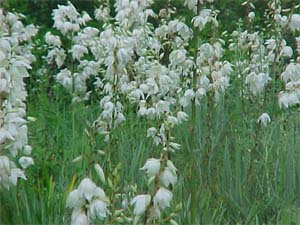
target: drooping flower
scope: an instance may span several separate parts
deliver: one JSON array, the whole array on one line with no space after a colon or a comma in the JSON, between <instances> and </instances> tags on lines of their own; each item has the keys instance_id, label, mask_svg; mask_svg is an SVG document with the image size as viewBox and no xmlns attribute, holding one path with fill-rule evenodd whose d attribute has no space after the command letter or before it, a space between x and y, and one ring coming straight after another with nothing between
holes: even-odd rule
<instances>
[{"instance_id":1,"label":"drooping flower","mask_svg":"<svg viewBox=\"0 0 300 225\"><path fill-rule=\"evenodd\" d=\"M78 44L74 44L76 45L73 45L71 51L73 59L80 60L84 55L88 53L88 49L84 46Z\"/></svg>"},{"instance_id":2,"label":"drooping flower","mask_svg":"<svg viewBox=\"0 0 300 225\"><path fill-rule=\"evenodd\" d=\"M256 122L263 124L265 126L269 123L271 122L271 118L270 118L269 114L265 113L262 113L258 119L258 121Z\"/></svg>"},{"instance_id":3,"label":"drooping flower","mask_svg":"<svg viewBox=\"0 0 300 225\"><path fill-rule=\"evenodd\" d=\"M30 157L26 157L24 156L19 159L19 163L23 169L27 168L29 166L34 164L34 162L32 158Z\"/></svg>"},{"instance_id":4,"label":"drooping flower","mask_svg":"<svg viewBox=\"0 0 300 225\"><path fill-rule=\"evenodd\" d=\"M78 187L78 189L84 196L90 203L92 199L92 198L95 193L96 187L97 187L95 183L90 179L88 178L86 178L82 180Z\"/></svg>"},{"instance_id":5,"label":"drooping flower","mask_svg":"<svg viewBox=\"0 0 300 225\"><path fill-rule=\"evenodd\" d=\"M96 199L92 201L89 207L89 209L88 213L89 217L93 220L97 218L106 218L108 213L107 204L107 203L101 200L97 199Z\"/></svg>"},{"instance_id":6,"label":"drooping flower","mask_svg":"<svg viewBox=\"0 0 300 225\"><path fill-rule=\"evenodd\" d=\"M156 193L153 199L154 205L155 205L162 209L166 209L165 208L170 206L170 203L172 199L172 192L167 189L162 187Z\"/></svg>"},{"instance_id":7,"label":"drooping flower","mask_svg":"<svg viewBox=\"0 0 300 225\"><path fill-rule=\"evenodd\" d=\"M66 203L66 206L70 208L82 208L80 207L84 206L86 200L85 199L82 193L83 192L81 192L77 189L76 189L69 193Z\"/></svg>"},{"instance_id":8,"label":"drooping flower","mask_svg":"<svg viewBox=\"0 0 300 225\"><path fill-rule=\"evenodd\" d=\"M45 35L45 40L48 45L55 47L61 47L61 43L62 44L59 36L54 35L49 32L48 31Z\"/></svg>"},{"instance_id":9,"label":"drooping flower","mask_svg":"<svg viewBox=\"0 0 300 225\"><path fill-rule=\"evenodd\" d=\"M141 194L143 195L139 195L133 198L131 202L131 205L134 206L134 214L138 216L144 214L146 210L150 204L151 200L151 196L149 195Z\"/></svg>"},{"instance_id":10,"label":"drooping flower","mask_svg":"<svg viewBox=\"0 0 300 225\"><path fill-rule=\"evenodd\" d=\"M149 177L154 176L158 174L160 170L161 164L159 159L151 158L149 159L148 159L144 166L140 169L142 170L146 170L146 172Z\"/></svg>"},{"instance_id":11,"label":"drooping flower","mask_svg":"<svg viewBox=\"0 0 300 225\"><path fill-rule=\"evenodd\" d=\"M289 26L289 28L293 31L299 31L300 29L300 15L298 14L293 14L290 19Z\"/></svg>"},{"instance_id":12,"label":"drooping flower","mask_svg":"<svg viewBox=\"0 0 300 225\"><path fill-rule=\"evenodd\" d=\"M165 167L165 168L161 175L160 176L160 180L162 184L166 187L167 187L171 184L173 185L177 182L177 178L176 171L174 174L174 171L168 167Z\"/></svg>"},{"instance_id":13,"label":"drooping flower","mask_svg":"<svg viewBox=\"0 0 300 225\"><path fill-rule=\"evenodd\" d=\"M87 216L84 209L80 208L76 208L78 209L74 209L71 216L71 225L88 225L90 224Z\"/></svg>"}]
</instances>

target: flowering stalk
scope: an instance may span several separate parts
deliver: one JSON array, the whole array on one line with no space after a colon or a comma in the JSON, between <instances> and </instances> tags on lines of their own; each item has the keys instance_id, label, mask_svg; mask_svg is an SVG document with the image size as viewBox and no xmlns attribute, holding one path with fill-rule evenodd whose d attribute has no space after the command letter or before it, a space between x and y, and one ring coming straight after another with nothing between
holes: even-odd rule
<instances>
[{"instance_id":1,"label":"flowering stalk","mask_svg":"<svg viewBox=\"0 0 300 225\"><path fill-rule=\"evenodd\" d=\"M150 189L147 194L139 195L132 199L131 204L134 205L134 213L136 216L136 221L142 215L144 214L144 224L156 224L160 221L166 221L176 223L172 215L172 214L166 219L161 218L161 211L170 206L170 203L173 197L172 191L173 187L177 181L177 170L170 158L172 153L179 149L180 145L174 142L174 137L171 136L171 131L175 124L179 124L178 119L166 111L163 116L162 123L159 128L159 131L153 127L149 128L147 132L147 136L153 138L154 143L162 148L159 159L153 158L148 159L144 166L141 169L146 171L148 178L148 185ZM180 115L183 112L179 112ZM186 115L184 119L187 119Z\"/></svg>"},{"instance_id":2,"label":"flowering stalk","mask_svg":"<svg viewBox=\"0 0 300 225\"><path fill-rule=\"evenodd\" d=\"M195 94L198 88L198 77L197 62L199 43L199 36L200 30L196 27L195 31L194 32L194 40L193 38L194 46L194 55L193 57L194 61L194 65L192 81L192 88ZM190 126L191 135L193 136L194 131L196 123L196 98L193 98L192 101L192 112ZM197 0L196 10L196 14L199 15L200 11L200 2L201 1Z\"/></svg>"},{"instance_id":3,"label":"flowering stalk","mask_svg":"<svg viewBox=\"0 0 300 225\"><path fill-rule=\"evenodd\" d=\"M79 102L88 100L91 93L88 89L86 83L89 79L97 74L99 64L96 62L97 48L97 37L99 30L93 27L86 26L86 23L90 21L91 17L84 11L81 15L69 1L67 5L58 5L58 8L53 10L54 27L62 34L63 38L60 37L49 32L46 33L45 38L49 50L46 58L50 65L56 64L56 66L59 71L55 76L56 80L72 94L72 102ZM64 38L68 47L70 44L70 49L64 49L63 42ZM90 52L93 57L86 57ZM94 84L96 87L97 83Z\"/></svg>"},{"instance_id":4,"label":"flowering stalk","mask_svg":"<svg viewBox=\"0 0 300 225\"><path fill-rule=\"evenodd\" d=\"M30 25L25 27L20 20L21 15L9 12L5 12L0 8L0 96L0 142L1 146L0 151L0 191L3 187L8 189L11 185L16 186L18 178L27 179L23 170L33 164L33 159L29 156L32 150L31 146L27 144L27 125L28 121L25 119L26 113L26 105L25 103L27 95L25 84L23 79L29 77L28 69L32 69L30 65L35 59L31 52L32 46L31 39L37 32L37 27ZM24 154L19 159L17 165L14 161L20 151Z\"/></svg>"}]
</instances>

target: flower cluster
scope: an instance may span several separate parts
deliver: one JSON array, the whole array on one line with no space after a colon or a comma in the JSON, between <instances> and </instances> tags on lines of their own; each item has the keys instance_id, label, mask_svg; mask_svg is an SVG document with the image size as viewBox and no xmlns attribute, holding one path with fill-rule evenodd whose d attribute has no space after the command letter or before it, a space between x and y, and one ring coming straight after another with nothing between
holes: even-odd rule
<instances>
[{"instance_id":1,"label":"flower cluster","mask_svg":"<svg viewBox=\"0 0 300 225\"><path fill-rule=\"evenodd\" d=\"M78 187L78 189L75 189L71 192L69 194L66 205L73 210L71 218L71 225L87 225L91 223L97 218L102 219L106 218L109 213L107 208L109 201L106 196L102 188L96 186L94 182L88 178L84 178L81 182Z\"/></svg>"},{"instance_id":2,"label":"flower cluster","mask_svg":"<svg viewBox=\"0 0 300 225\"><path fill-rule=\"evenodd\" d=\"M73 102L88 100L90 93L87 89L86 83L88 79L98 73L99 65L95 59L87 60L85 56L89 55L91 52L93 56L98 55L98 44L96 38L100 31L96 28L85 25L91 20L90 16L85 12L81 14L77 12L76 8L68 1L68 5L59 5L57 9L53 10L53 15L54 23L53 27L57 29L66 39L65 41L71 43L71 49L64 49L62 38L58 35L54 35L50 32L47 32L45 36L45 40L49 50L46 58L50 64L55 64L60 71L56 75L56 80L70 92L73 96Z\"/></svg>"},{"instance_id":3,"label":"flower cluster","mask_svg":"<svg viewBox=\"0 0 300 225\"><path fill-rule=\"evenodd\" d=\"M281 75L281 77L285 83L285 91L280 92L279 95L279 106L287 108L292 105L299 104L300 102L300 64L298 63L290 63L286 68Z\"/></svg>"},{"instance_id":4,"label":"flower cluster","mask_svg":"<svg viewBox=\"0 0 300 225\"><path fill-rule=\"evenodd\" d=\"M95 12L96 19L104 23L101 33L97 28L83 26L90 19L86 13L81 16L70 2L67 6L59 6L53 13L55 22L53 26L69 39L72 47L68 50L62 48L63 39L50 33L46 34L45 38L50 50L47 57L50 62L55 62L59 70L55 79L73 94L73 101L78 98L87 99L89 95L85 83L90 76L95 76L95 90L101 96L100 105L101 112L99 116L94 122L93 126L97 133L105 135L105 141L111 143L113 130L126 119L124 106L128 101L133 105L137 106L137 115L155 121L155 126L148 129L147 136L153 138L153 143L161 149L160 158L150 158L142 168L147 173L149 180L149 185L154 184L150 193L135 196L130 203L135 207L133 211L136 216L148 215L150 220L160 218L162 210L169 207L173 195L170 188L177 182L177 170L170 158L170 154L181 148L179 143L174 142L171 132L175 125L179 125L188 119L188 115L184 110L193 102L200 103L201 98L212 91L217 99L229 85L229 76L232 71L232 65L227 61L223 61L223 40L214 40L210 42L195 46L195 50L189 49L189 42L193 39L197 39L199 32L205 28L209 22L218 27L217 13L210 9L197 10L197 15L191 21L195 27L191 28L179 19L172 20L170 14L174 12L170 9L162 10L157 16L149 7L152 1L131 0L131 1L115 1L116 16L110 19L110 10L108 5L103 4ZM193 10L200 7L203 2L186 1L186 5ZM162 22L155 28L147 21L150 17L154 19L158 19ZM83 216L82 203L76 212Z\"/></svg>"},{"instance_id":5,"label":"flower cluster","mask_svg":"<svg viewBox=\"0 0 300 225\"><path fill-rule=\"evenodd\" d=\"M291 62L286 66L284 71L281 74L281 78L285 84L285 90L281 91L278 95L278 102L280 107L288 108L289 107L300 103L300 73L299 54L300 38L295 36L295 41L297 49L294 52L298 55L297 62ZM287 28L294 33L300 32L300 14L291 14L288 19L284 19L285 23L281 25ZM291 58L293 54L293 48L286 46L286 42L284 39L281 45L281 54L286 55Z\"/></svg>"},{"instance_id":6,"label":"flower cluster","mask_svg":"<svg viewBox=\"0 0 300 225\"><path fill-rule=\"evenodd\" d=\"M27 93L25 87L24 78L29 76L28 70L32 68L30 65L35 59L31 52L32 46L30 43L31 39L37 32L37 28L32 25L24 26L20 20L20 15L14 14L10 12L5 13L0 8L0 23L1 27L0 34L0 142L1 146L0 153L0 187L9 188L11 184L16 186L18 178L26 179L23 169L33 164L33 160L30 156L32 148L27 143L27 122L25 118L26 114L26 102ZM17 165L12 158L16 158L20 150L23 156L19 158Z\"/></svg>"}]
</instances>

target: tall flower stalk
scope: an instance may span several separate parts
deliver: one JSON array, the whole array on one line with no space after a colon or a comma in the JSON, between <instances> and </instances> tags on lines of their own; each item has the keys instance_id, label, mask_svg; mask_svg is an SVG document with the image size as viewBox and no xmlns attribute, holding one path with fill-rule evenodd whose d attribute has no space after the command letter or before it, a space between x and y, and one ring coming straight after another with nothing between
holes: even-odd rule
<instances>
[{"instance_id":1,"label":"tall flower stalk","mask_svg":"<svg viewBox=\"0 0 300 225\"><path fill-rule=\"evenodd\" d=\"M20 15L4 11L4 9L0 9L0 97L0 180L0 191L3 187L8 189L11 185L16 186L18 178L27 179L24 172L27 167L33 164L33 160L30 156L32 148L28 143L27 132L28 128L27 126L28 122L26 118L26 101L27 93L24 79L28 77L31 63L36 59L31 52L32 48L31 38L37 33L37 28L33 25L24 26L20 19ZM16 164L16 157L18 160Z\"/></svg>"}]
</instances>

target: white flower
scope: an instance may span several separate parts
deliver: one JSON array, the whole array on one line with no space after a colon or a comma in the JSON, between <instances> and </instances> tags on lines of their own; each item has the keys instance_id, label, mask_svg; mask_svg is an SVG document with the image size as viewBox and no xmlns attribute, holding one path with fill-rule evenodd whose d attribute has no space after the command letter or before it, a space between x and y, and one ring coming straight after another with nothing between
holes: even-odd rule
<instances>
[{"instance_id":1,"label":"white flower","mask_svg":"<svg viewBox=\"0 0 300 225\"><path fill-rule=\"evenodd\" d=\"M91 218L93 220L97 218L105 218L107 215L108 211L107 207L107 203L101 200L96 199L91 202L88 213L90 219Z\"/></svg>"},{"instance_id":2,"label":"white flower","mask_svg":"<svg viewBox=\"0 0 300 225\"><path fill-rule=\"evenodd\" d=\"M85 55L83 54L88 54L88 49L84 46L76 44L76 45L73 46L71 50L73 59L81 60L80 59Z\"/></svg>"},{"instance_id":3,"label":"white flower","mask_svg":"<svg viewBox=\"0 0 300 225\"><path fill-rule=\"evenodd\" d=\"M300 95L297 93L291 92L293 93L281 93L280 92L278 101L280 108L284 107L287 108L291 105L293 105L300 104Z\"/></svg>"},{"instance_id":4,"label":"white flower","mask_svg":"<svg viewBox=\"0 0 300 225\"><path fill-rule=\"evenodd\" d=\"M289 28L293 31L299 31L300 29L300 15L298 14L293 14L290 19Z\"/></svg>"},{"instance_id":5,"label":"white flower","mask_svg":"<svg viewBox=\"0 0 300 225\"><path fill-rule=\"evenodd\" d=\"M80 208L84 205L86 200L85 199L81 192L77 189L76 189L69 193L66 203L66 206L70 208Z\"/></svg>"},{"instance_id":6,"label":"white flower","mask_svg":"<svg viewBox=\"0 0 300 225\"><path fill-rule=\"evenodd\" d=\"M91 200L95 193L96 185L93 181L88 178L86 178L82 180L78 187L78 190L83 193L84 197L90 202L91 202Z\"/></svg>"},{"instance_id":7,"label":"white flower","mask_svg":"<svg viewBox=\"0 0 300 225\"><path fill-rule=\"evenodd\" d=\"M32 147L29 145L25 145L23 151L24 154L26 155L30 155L32 151Z\"/></svg>"},{"instance_id":8,"label":"white flower","mask_svg":"<svg viewBox=\"0 0 300 225\"><path fill-rule=\"evenodd\" d=\"M61 41L59 37L59 36L54 35L49 32L48 31L45 35L45 40L47 44L55 47L61 47Z\"/></svg>"},{"instance_id":9,"label":"white flower","mask_svg":"<svg viewBox=\"0 0 300 225\"><path fill-rule=\"evenodd\" d=\"M19 178L23 178L21 179L27 180L26 176L25 175L23 170L22 172L22 170L18 168L13 168L15 169L11 169L11 173L9 177L9 180L15 187L17 183L17 179Z\"/></svg>"},{"instance_id":10,"label":"white flower","mask_svg":"<svg viewBox=\"0 0 300 225\"><path fill-rule=\"evenodd\" d=\"M259 117L257 122L263 124L265 127L269 122L270 124L271 120L270 116L266 113L261 113L263 114Z\"/></svg>"},{"instance_id":11,"label":"white flower","mask_svg":"<svg viewBox=\"0 0 300 225\"><path fill-rule=\"evenodd\" d=\"M181 122L186 121L188 120L188 116L187 113L183 112L184 111L181 111L177 112L177 118L179 123L183 123Z\"/></svg>"},{"instance_id":12,"label":"white flower","mask_svg":"<svg viewBox=\"0 0 300 225\"><path fill-rule=\"evenodd\" d=\"M150 219L151 218L160 218L161 214L159 207L156 205L151 206L148 210Z\"/></svg>"},{"instance_id":13,"label":"white flower","mask_svg":"<svg viewBox=\"0 0 300 225\"><path fill-rule=\"evenodd\" d=\"M138 216L143 214L145 212L149 205L151 201L151 196L149 195L141 194L143 195L139 195L133 198L131 202L131 205L134 205L134 214Z\"/></svg>"},{"instance_id":14,"label":"white flower","mask_svg":"<svg viewBox=\"0 0 300 225\"><path fill-rule=\"evenodd\" d=\"M126 121L126 119L123 113L119 112L117 115L117 117L115 121L115 125L117 125L125 121Z\"/></svg>"},{"instance_id":15,"label":"white flower","mask_svg":"<svg viewBox=\"0 0 300 225\"><path fill-rule=\"evenodd\" d=\"M109 12L108 8L104 8L103 6L99 6L101 7L95 10L95 17L97 20L107 22L109 17Z\"/></svg>"},{"instance_id":16,"label":"white flower","mask_svg":"<svg viewBox=\"0 0 300 225\"><path fill-rule=\"evenodd\" d=\"M248 75L247 76L245 82L247 84L250 86L250 91L255 95L256 95L262 92L264 88L268 82L271 79L267 73L260 73L256 74L255 72L252 72Z\"/></svg>"},{"instance_id":17,"label":"white flower","mask_svg":"<svg viewBox=\"0 0 300 225\"><path fill-rule=\"evenodd\" d=\"M159 159L151 158L149 159L148 159L144 166L140 169L142 170L146 170L146 172L149 177L157 175L159 172L161 164Z\"/></svg>"},{"instance_id":18,"label":"white flower","mask_svg":"<svg viewBox=\"0 0 300 225\"><path fill-rule=\"evenodd\" d=\"M285 46L284 48L283 46L282 53L283 55L290 58L291 56L292 58L293 52L293 51L291 47L289 46Z\"/></svg>"},{"instance_id":19,"label":"white flower","mask_svg":"<svg viewBox=\"0 0 300 225\"><path fill-rule=\"evenodd\" d=\"M178 121L177 117L171 116L167 116L167 122L173 126L177 124L178 124Z\"/></svg>"},{"instance_id":20,"label":"white flower","mask_svg":"<svg viewBox=\"0 0 300 225\"><path fill-rule=\"evenodd\" d=\"M7 79L4 79L0 78L0 91L1 93L5 93L9 91L9 84Z\"/></svg>"},{"instance_id":21,"label":"white flower","mask_svg":"<svg viewBox=\"0 0 300 225\"><path fill-rule=\"evenodd\" d=\"M157 129L153 127L152 127L148 129L147 132L147 137L150 137L154 138L155 137L157 133Z\"/></svg>"},{"instance_id":22,"label":"white flower","mask_svg":"<svg viewBox=\"0 0 300 225\"><path fill-rule=\"evenodd\" d=\"M203 30L205 26L208 22L212 20L212 19L211 15L212 11L211 9L202 9L199 14L199 16L194 17L192 20L192 22L194 26L200 28L198 29Z\"/></svg>"},{"instance_id":23,"label":"white flower","mask_svg":"<svg viewBox=\"0 0 300 225\"><path fill-rule=\"evenodd\" d=\"M177 169L171 160L168 160L167 162L167 166L173 174L176 174Z\"/></svg>"},{"instance_id":24,"label":"white flower","mask_svg":"<svg viewBox=\"0 0 300 225\"><path fill-rule=\"evenodd\" d=\"M105 202L108 202L108 200L103 189L99 187L96 187L95 191L94 192L94 197L99 199Z\"/></svg>"},{"instance_id":25,"label":"white flower","mask_svg":"<svg viewBox=\"0 0 300 225\"><path fill-rule=\"evenodd\" d=\"M167 167L165 167L165 168L161 175L160 176L160 180L162 184L166 187L167 187L171 184L173 185L177 182L177 178L176 171L174 174L174 172L171 168Z\"/></svg>"},{"instance_id":26,"label":"white flower","mask_svg":"<svg viewBox=\"0 0 300 225\"><path fill-rule=\"evenodd\" d=\"M288 64L285 70L281 75L281 76L285 83L288 83L290 81L296 81L300 80L300 64L298 63L292 63Z\"/></svg>"},{"instance_id":27,"label":"white flower","mask_svg":"<svg viewBox=\"0 0 300 225\"><path fill-rule=\"evenodd\" d=\"M59 68L63 65L66 58L66 55L63 49L54 48L53 50L52 48L52 50L48 52L47 59L50 61L54 59L55 61L55 62Z\"/></svg>"},{"instance_id":28,"label":"white flower","mask_svg":"<svg viewBox=\"0 0 300 225\"><path fill-rule=\"evenodd\" d=\"M72 80L72 75L71 71L66 68L66 69L61 70L56 76L57 81L63 85L63 86L69 90L73 89L72 88L73 78Z\"/></svg>"},{"instance_id":29,"label":"white flower","mask_svg":"<svg viewBox=\"0 0 300 225\"><path fill-rule=\"evenodd\" d=\"M87 215L85 214L85 210L81 208L77 208L79 209L74 209L72 213L71 220L71 225L88 225L91 223L89 223Z\"/></svg>"},{"instance_id":30,"label":"white flower","mask_svg":"<svg viewBox=\"0 0 300 225\"><path fill-rule=\"evenodd\" d=\"M127 63L130 59L131 58L130 54L129 50L130 51L129 49L121 48L117 51L117 55L118 61L122 66L123 64L123 66L127 64Z\"/></svg>"},{"instance_id":31,"label":"white flower","mask_svg":"<svg viewBox=\"0 0 300 225\"><path fill-rule=\"evenodd\" d=\"M189 99L193 99L195 96L195 92L191 89L189 89L185 91L184 96L188 98Z\"/></svg>"},{"instance_id":32,"label":"white flower","mask_svg":"<svg viewBox=\"0 0 300 225\"><path fill-rule=\"evenodd\" d=\"M252 21L255 17L255 12L251 11L248 15L249 20Z\"/></svg>"},{"instance_id":33,"label":"white flower","mask_svg":"<svg viewBox=\"0 0 300 225\"><path fill-rule=\"evenodd\" d=\"M2 172L5 171L5 173L10 173L10 162L8 157L6 156L0 156L0 171ZM1 176L1 173L0 174Z\"/></svg>"},{"instance_id":34,"label":"white flower","mask_svg":"<svg viewBox=\"0 0 300 225\"><path fill-rule=\"evenodd\" d=\"M156 193L153 199L154 205L157 205L159 208L164 209L170 206L170 203L172 199L172 192L167 189L162 187Z\"/></svg>"},{"instance_id":35,"label":"white flower","mask_svg":"<svg viewBox=\"0 0 300 225\"><path fill-rule=\"evenodd\" d=\"M27 168L29 166L34 164L34 162L32 158L30 157L23 157L25 156L21 157L19 160L19 163L23 169Z\"/></svg>"}]
</instances>

